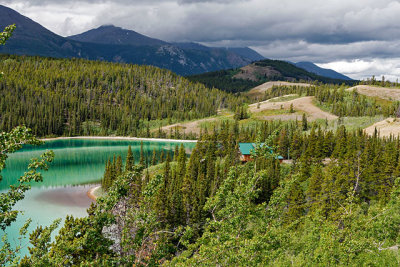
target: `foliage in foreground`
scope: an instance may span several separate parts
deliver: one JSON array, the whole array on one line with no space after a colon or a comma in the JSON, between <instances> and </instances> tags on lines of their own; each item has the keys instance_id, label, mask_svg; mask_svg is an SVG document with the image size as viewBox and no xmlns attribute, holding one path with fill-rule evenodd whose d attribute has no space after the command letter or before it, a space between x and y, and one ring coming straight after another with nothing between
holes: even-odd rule
<instances>
[{"instance_id":1,"label":"foliage in foreground","mask_svg":"<svg viewBox=\"0 0 400 267\"><path fill-rule=\"evenodd\" d=\"M239 266L260 265L284 266L293 264L297 266L358 265L380 266L385 265L398 265L399 257L397 248L400 238L400 188L399 139L370 137L359 131L350 133L340 126L336 132L324 131L314 126L308 134L296 128L278 128L279 132L260 131L259 140L267 140L276 152L289 150L293 161L291 165L279 164L273 154L256 151L253 155L254 161L239 165L235 143L236 138L234 129L228 128L209 135L204 134L189 158L185 158L185 151L181 148L172 161L169 156L159 167L163 172L150 175L143 171L143 166L130 167L117 177L109 188L107 196L99 199L97 207L91 209L89 218L69 220L59 236L40 257L33 257L24 259L31 264L41 263L41 259L48 259L52 265L66 260L69 264L84 265L94 261L99 264L172 265L182 266L205 265L235 265Z\"/></svg>"},{"instance_id":2,"label":"foliage in foreground","mask_svg":"<svg viewBox=\"0 0 400 267\"><path fill-rule=\"evenodd\" d=\"M236 179L232 179L236 174L232 171L230 176L216 197L210 199L205 206L216 211L214 217L209 222L202 236L183 253L172 260L171 264L184 266L203 265L234 265L239 266L260 265L285 266L289 265L302 266L350 265L387 266L396 266L400 263L397 249L400 218L400 179L396 183L390 201L385 205L374 204L368 209L354 203L355 194L350 194L339 209L336 220L327 220L320 210L315 211L312 215L307 215L285 224L280 214L287 208L284 201L290 197L291 189L296 183L296 178L285 180L274 194L269 204L254 205L252 201L257 195L255 184L258 175L253 175L251 180L245 174Z\"/></svg>"},{"instance_id":3,"label":"foliage in foreground","mask_svg":"<svg viewBox=\"0 0 400 267\"><path fill-rule=\"evenodd\" d=\"M16 220L20 211L14 210L13 208L18 201L22 200L25 196L25 192L31 188L30 182L41 182L43 178L39 170L48 170L48 163L52 162L55 154L51 151L47 151L38 158L33 158L28 166L28 171L17 180L15 185L10 186L10 189L5 192L0 193L0 228L4 231L10 224ZM17 127L8 133L4 132L0 133L0 173L6 166L6 160L9 154L17 151L21 149L23 145L29 144L32 145L39 145L43 143L32 135L31 131L25 127ZM16 255L21 248L21 244L14 248L9 244L6 234L2 236L3 245L0 250L0 264L4 265L4 264L18 261L19 259ZM29 220L22 228L20 231L21 235L25 235L30 222ZM1 173L0 175L0 181L2 180Z\"/></svg>"}]
</instances>

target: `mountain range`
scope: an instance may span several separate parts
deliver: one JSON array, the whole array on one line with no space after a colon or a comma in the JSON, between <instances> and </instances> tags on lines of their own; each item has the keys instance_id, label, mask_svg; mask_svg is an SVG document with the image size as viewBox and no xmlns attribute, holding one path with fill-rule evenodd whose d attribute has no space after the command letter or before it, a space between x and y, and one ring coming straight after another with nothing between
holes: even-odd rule
<instances>
[{"instance_id":1,"label":"mountain range","mask_svg":"<svg viewBox=\"0 0 400 267\"><path fill-rule=\"evenodd\" d=\"M230 49L208 47L199 45L202 49L192 46L179 45L151 38L132 31L110 25L97 28L78 35L63 37L52 32L30 19L7 7L0 5L0 27L3 28L13 23L17 27L6 46L0 47L0 52L5 53L23 55L34 55L71 58L72 57L115 62L152 65L169 69L181 75L185 75L241 66L248 64L254 60L254 55L262 56L253 51L251 59ZM245 48L239 51L248 53Z\"/></svg>"},{"instance_id":2,"label":"mountain range","mask_svg":"<svg viewBox=\"0 0 400 267\"><path fill-rule=\"evenodd\" d=\"M263 60L264 57L251 48L245 47L230 48L210 47L193 42L183 43L172 43L146 36L136 32L111 25L105 25L73 36L63 37L54 33L32 20L7 7L0 5L0 29L12 24L16 24L17 28L5 47L0 47L0 53L24 55L35 55L51 57L74 58L83 58L93 60L102 60L114 62L151 65L172 70L181 75L190 75L222 70L243 67L255 61ZM308 71L326 77L349 80L349 78L332 70L323 69L310 62L300 62L295 65Z\"/></svg>"}]
</instances>

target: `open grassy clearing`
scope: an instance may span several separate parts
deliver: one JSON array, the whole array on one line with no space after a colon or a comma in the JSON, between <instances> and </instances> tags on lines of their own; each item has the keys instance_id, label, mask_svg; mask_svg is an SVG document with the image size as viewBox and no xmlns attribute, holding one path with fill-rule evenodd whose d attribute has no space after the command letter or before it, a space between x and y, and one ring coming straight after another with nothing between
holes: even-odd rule
<instances>
[{"instance_id":1,"label":"open grassy clearing","mask_svg":"<svg viewBox=\"0 0 400 267\"><path fill-rule=\"evenodd\" d=\"M312 85L311 84L305 83L295 83L280 81L269 81L271 82L267 82L256 87L247 92L246 95L252 98L263 97L266 91L274 86L303 86L307 87Z\"/></svg>"},{"instance_id":2,"label":"open grassy clearing","mask_svg":"<svg viewBox=\"0 0 400 267\"><path fill-rule=\"evenodd\" d=\"M164 162L156 165L150 166L146 169L145 169L143 173L146 174L148 172L150 176L153 176L158 174L162 174L165 167L165 163ZM170 166L175 166L176 162L170 162Z\"/></svg>"},{"instance_id":3,"label":"open grassy clearing","mask_svg":"<svg viewBox=\"0 0 400 267\"><path fill-rule=\"evenodd\" d=\"M301 97L303 97L297 94L290 94L292 95L287 95L279 97L274 97L276 98L269 99L269 102L283 102L293 100Z\"/></svg>"},{"instance_id":4,"label":"open grassy clearing","mask_svg":"<svg viewBox=\"0 0 400 267\"><path fill-rule=\"evenodd\" d=\"M185 122L182 122L169 125L162 127L161 130L168 133L168 132L177 130L181 133L185 133L187 135L191 133L195 134L199 134L201 128L204 128L203 125L207 125L207 123L218 121L221 121L225 119L233 119L234 114L233 113L229 111L224 109L225 110L220 110L216 116L206 118L202 119Z\"/></svg>"},{"instance_id":5,"label":"open grassy clearing","mask_svg":"<svg viewBox=\"0 0 400 267\"><path fill-rule=\"evenodd\" d=\"M388 100L391 101L400 101L400 89L398 88L390 88L373 86L365 85L359 85L352 87L345 90L350 91L357 90L358 93L371 97L375 97Z\"/></svg>"},{"instance_id":6,"label":"open grassy clearing","mask_svg":"<svg viewBox=\"0 0 400 267\"><path fill-rule=\"evenodd\" d=\"M370 135L373 135L376 129L381 137L388 137L391 135L395 137L399 136L400 134L400 119L398 118L387 118L377 122L370 126L365 129L365 132Z\"/></svg>"},{"instance_id":7,"label":"open grassy clearing","mask_svg":"<svg viewBox=\"0 0 400 267\"><path fill-rule=\"evenodd\" d=\"M290 112L290 110L281 108L283 109L275 109L267 110L263 110L259 112L257 112L251 113L251 117L254 118L259 118L265 116L272 116L277 115L290 114L299 113L295 111L294 112Z\"/></svg>"},{"instance_id":8,"label":"open grassy clearing","mask_svg":"<svg viewBox=\"0 0 400 267\"><path fill-rule=\"evenodd\" d=\"M384 117L380 115L378 116L372 117L368 116L358 117L343 117L339 119L328 121L319 119L315 121L318 124L324 129L336 131L336 130L339 126L344 125L348 131L352 131L360 129L363 129L372 125L377 122L381 121Z\"/></svg>"},{"instance_id":9,"label":"open grassy clearing","mask_svg":"<svg viewBox=\"0 0 400 267\"><path fill-rule=\"evenodd\" d=\"M314 97L310 96L308 97L303 97L297 98L293 100L282 102L270 102L269 100L249 105L249 112L253 113L260 112L264 110L285 109L289 110L291 105L293 105L293 109L302 112L306 113L309 120L324 119L333 120L338 118L337 116L330 113L324 111L314 105L313 102Z\"/></svg>"},{"instance_id":10,"label":"open grassy clearing","mask_svg":"<svg viewBox=\"0 0 400 267\"><path fill-rule=\"evenodd\" d=\"M280 120L284 121L295 120L301 120L304 112L300 112L295 110L292 111L294 112L290 112L290 108L288 109L284 109L282 105L282 108L278 109L269 109L258 112L251 113L250 118L256 120L260 121L265 120Z\"/></svg>"}]
</instances>

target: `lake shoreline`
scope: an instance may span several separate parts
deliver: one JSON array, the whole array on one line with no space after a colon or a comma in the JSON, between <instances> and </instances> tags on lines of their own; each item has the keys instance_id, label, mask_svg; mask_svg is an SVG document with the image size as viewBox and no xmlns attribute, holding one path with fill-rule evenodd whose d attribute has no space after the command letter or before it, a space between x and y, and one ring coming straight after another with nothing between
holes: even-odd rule
<instances>
[{"instance_id":1,"label":"lake shoreline","mask_svg":"<svg viewBox=\"0 0 400 267\"><path fill-rule=\"evenodd\" d=\"M99 184L98 186L90 188L87 192L87 196L94 201L96 201L97 197L97 196L93 193L101 187Z\"/></svg>"},{"instance_id":2,"label":"lake shoreline","mask_svg":"<svg viewBox=\"0 0 400 267\"><path fill-rule=\"evenodd\" d=\"M75 137L65 137L45 138L39 140L44 141L64 140L73 139L82 139L103 140L120 140L137 141L141 141L170 142L193 143L197 142L197 140L189 140L173 139L153 138L143 138L133 137L113 136L79 136Z\"/></svg>"}]
</instances>

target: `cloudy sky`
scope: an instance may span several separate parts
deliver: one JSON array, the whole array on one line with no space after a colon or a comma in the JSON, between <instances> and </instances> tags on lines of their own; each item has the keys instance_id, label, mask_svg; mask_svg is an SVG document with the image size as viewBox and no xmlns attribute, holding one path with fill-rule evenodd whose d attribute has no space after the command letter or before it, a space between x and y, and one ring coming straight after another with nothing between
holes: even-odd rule
<instances>
[{"instance_id":1,"label":"cloudy sky","mask_svg":"<svg viewBox=\"0 0 400 267\"><path fill-rule=\"evenodd\" d=\"M165 0L0 0L0 4L10 7L38 22L55 33L65 36L76 34L106 24L111 24L136 31L146 35L168 41L192 41L215 46L249 46L268 58L295 61L311 61L323 67L334 69L353 78L361 79L375 75L379 77L383 75L393 81L400 77L400 1L380 0L301 0Z\"/></svg>"}]
</instances>

